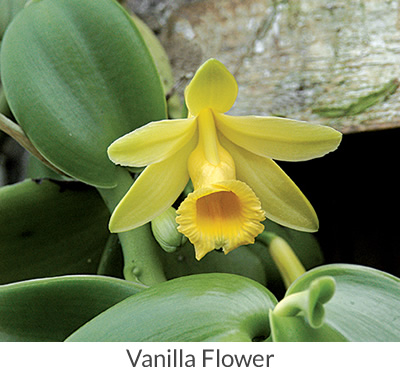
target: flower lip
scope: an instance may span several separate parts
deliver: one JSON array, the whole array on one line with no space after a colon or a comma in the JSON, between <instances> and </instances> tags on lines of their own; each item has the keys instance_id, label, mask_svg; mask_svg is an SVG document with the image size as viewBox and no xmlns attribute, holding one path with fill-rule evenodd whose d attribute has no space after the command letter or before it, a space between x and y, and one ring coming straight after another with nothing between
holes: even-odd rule
<instances>
[{"instance_id":1,"label":"flower lip","mask_svg":"<svg viewBox=\"0 0 400 370\"><path fill-rule=\"evenodd\" d=\"M197 116L203 109L210 108L219 113L225 113L232 107L236 99L238 92L238 86L234 77L222 63L215 59L209 59L200 67L185 90L185 101L189 111L189 116Z\"/></svg>"},{"instance_id":2,"label":"flower lip","mask_svg":"<svg viewBox=\"0 0 400 370\"><path fill-rule=\"evenodd\" d=\"M196 190L183 201L177 211L178 230L188 237L191 242L195 247L196 253L196 259L200 260L203 256L214 249L222 248L225 254L242 245L254 243L254 238L263 231L264 227L261 223L265 218L260 202L252 190L244 183L237 180L226 180Z\"/></svg>"}]
</instances>

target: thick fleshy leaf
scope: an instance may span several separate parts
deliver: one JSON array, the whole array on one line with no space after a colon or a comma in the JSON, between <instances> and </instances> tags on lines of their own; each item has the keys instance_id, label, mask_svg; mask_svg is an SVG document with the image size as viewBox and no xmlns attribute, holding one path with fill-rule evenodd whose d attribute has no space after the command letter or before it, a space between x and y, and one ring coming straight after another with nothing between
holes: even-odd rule
<instances>
[{"instance_id":1,"label":"thick fleshy leaf","mask_svg":"<svg viewBox=\"0 0 400 370\"><path fill-rule=\"evenodd\" d=\"M254 191L259 198L267 217L273 221L285 226L298 230L312 232L318 230L318 219L313 208L307 199L299 189L277 164L271 159L258 156L234 144L228 140L222 135L220 135L221 144L227 149L232 156L235 162L238 179L247 183Z\"/></svg>"},{"instance_id":2,"label":"thick fleshy leaf","mask_svg":"<svg viewBox=\"0 0 400 370\"><path fill-rule=\"evenodd\" d=\"M125 195L115 209L111 217L109 227L112 232L121 232L130 230L143 225L159 215L172 205L179 195L183 190L189 179L187 167L187 160L190 153L194 148L196 144L196 137L193 137L184 147L172 156L161 162L152 164L146 168Z\"/></svg>"},{"instance_id":3,"label":"thick fleshy leaf","mask_svg":"<svg viewBox=\"0 0 400 370\"><path fill-rule=\"evenodd\" d=\"M346 342L348 339L328 325L324 324L321 328L315 329L308 325L303 318L295 317L284 317L276 315L271 310L270 319L271 330L274 334L272 340L278 342Z\"/></svg>"},{"instance_id":4,"label":"thick fleshy leaf","mask_svg":"<svg viewBox=\"0 0 400 370\"><path fill-rule=\"evenodd\" d=\"M165 118L166 113L164 93L157 71L142 38L129 15L114 0L42 0L32 2L21 11L7 29L2 43L1 60L1 73L7 100L17 120L38 150L47 160L67 174L80 180L99 187L115 187L115 165L109 160L106 151L111 142L145 123Z\"/></svg>"},{"instance_id":5,"label":"thick fleshy leaf","mask_svg":"<svg viewBox=\"0 0 400 370\"><path fill-rule=\"evenodd\" d=\"M168 55L166 51L158 38L147 24L133 14L131 14L133 20L144 40L152 56L164 87L165 95L169 95L167 102L168 108L168 117L173 118L181 118L182 116L183 109L181 100L177 93L172 94L170 93L174 90L175 80Z\"/></svg>"},{"instance_id":6,"label":"thick fleshy leaf","mask_svg":"<svg viewBox=\"0 0 400 370\"><path fill-rule=\"evenodd\" d=\"M112 143L108 149L108 154L110 158L114 163L126 166L141 167L164 160L174 154L194 136L196 128L196 118L188 118L190 119L166 120L151 123L123 136Z\"/></svg>"},{"instance_id":7,"label":"thick fleshy leaf","mask_svg":"<svg viewBox=\"0 0 400 370\"><path fill-rule=\"evenodd\" d=\"M130 296L147 289L142 285L114 278L95 276L64 276L60 277L32 280L0 286L0 341L62 341L78 328L91 319L110 307Z\"/></svg>"},{"instance_id":8,"label":"thick fleshy leaf","mask_svg":"<svg viewBox=\"0 0 400 370\"><path fill-rule=\"evenodd\" d=\"M359 341L400 341L400 335L399 315L400 309L400 279L381 271L366 267L354 265L339 264L319 267L308 272L295 281L286 293L286 297L308 289L313 281L322 277L329 276L335 280L336 290L332 298L324 304L325 316L325 323L320 329L311 329L302 316L291 317L273 316L273 320L278 319L272 324L273 330L273 339L279 341L331 341L336 340Z\"/></svg>"},{"instance_id":9,"label":"thick fleshy leaf","mask_svg":"<svg viewBox=\"0 0 400 370\"><path fill-rule=\"evenodd\" d=\"M21 183L0 188L0 283L5 283L40 277L45 277L65 274L86 273L96 273L98 264L109 235L107 228L109 213L98 193L92 188L80 183L40 180L36 181L28 180Z\"/></svg>"},{"instance_id":10,"label":"thick fleshy leaf","mask_svg":"<svg viewBox=\"0 0 400 370\"><path fill-rule=\"evenodd\" d=\"M2 0L0 3L0 41L7 27L12 20L20 10L22 10L27 1L28 0Z\"/></svg>"},{"instance_id":11,"label":"thick fleshy leaf","mask_svg":"<svg viewBox=\"0 0 400 370\"><path fill-rule=\"evenodd\" d=\"M67 341L168 341L251 341L256 338L264 338L269 337L268 309L275 307L276 299L266 288L251 280L240 276L225 274L199 274L180 278L159 284L121 302L89 322L72 334Z\"/></svg>"},{"instance_id":12,"label":"thick fleshy leaf","mask_svg":"<svg viewBox=\"0 0 400 370\"><path fill-rule=\"evenodd\" d=\"M233 105L236 99L238 91L238 86L236 80L223 64L217 60L213 59L209 59L198 69L195 75L185 91L185 101L190 114L194 116L199 114L201 110L208 108L212 108L214 111L222 113L227 112Z\"/></svg>"},{"instance_id":13,"label":"thick fleshy leaf","mask_svg":"<svg viewBox=\"0 0 400 370\"><path fill-rule=\"evenodd\" d=\"M329 127L282 118L275 117L239 116L238 117L215 113L215 116L218 129L231 141L237 145L244 148L249 151L260 156L287 161L298 161L307 160L320 157L336 149L340 143L342 137L341 133Z\"/></svg>"}]
</instances>

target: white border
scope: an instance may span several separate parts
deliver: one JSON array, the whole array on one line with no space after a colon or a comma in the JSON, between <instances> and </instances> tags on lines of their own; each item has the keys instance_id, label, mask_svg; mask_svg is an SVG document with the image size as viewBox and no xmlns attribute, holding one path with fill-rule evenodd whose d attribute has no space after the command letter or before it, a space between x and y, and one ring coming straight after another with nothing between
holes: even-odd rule
<instances>
[{"instance_id":1,"label":"white border","mask_svg":"<svg viewBox=\"0 0 400 370\"><path fill-rule=\"evenodd\" d=\"M367 370L386 369L399 369L398 352L400 348L399 343L0 343L0 369L53 370L112 370L137 369L166 369L170 368L183 369L245 369L304 370L354 369ZM256 359L247 366L242 362L240 367L230 362L236 358ZM138 352L142 350L135 368L126 351L129 350L132 358L136 359ZM261 360L263 355L265 360L269 356L269 366ZM166 362L162 365L162 356L171 363ZM203 356L208 357L203 364ZM154 359L157 354L157 367ZM180 357L185 361L180 363ZM219 353L219 362L216 361ZM152 357L153 362L149 364Z\"/></svg>"}]
</instances>

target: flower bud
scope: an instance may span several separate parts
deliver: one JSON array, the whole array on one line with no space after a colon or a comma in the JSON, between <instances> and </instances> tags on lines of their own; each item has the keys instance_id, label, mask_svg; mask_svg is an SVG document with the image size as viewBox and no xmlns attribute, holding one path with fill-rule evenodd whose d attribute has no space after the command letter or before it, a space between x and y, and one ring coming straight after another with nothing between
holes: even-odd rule
<instances>
[{"instance_id":1,"label":"flower bud","mask_svg":"<svg viewBox=\"0 0 400 370\"><path fill-rule=\"evenodd\" d=\"M165 252L170 253L174 252L186 242L187 238L177 230L176 215L175 208L171 207L163 213L151 221L151 226L153 234L155 238Z\"/></svg>"},{"instance_id":2,"label":"flower bud","mask_svg":"<svg viewBox=\"0 0 400 370\"><path fill-rule=\"evenodd\" d=\"M292 282L305 273L306 271L304 267L291 247L286 240L275 234L270 232L263 232L260 236L260 240L264 241L268 245L270 254L282 277L284 283L287 289L292 283Z\"/></svg>"}]
</instances>

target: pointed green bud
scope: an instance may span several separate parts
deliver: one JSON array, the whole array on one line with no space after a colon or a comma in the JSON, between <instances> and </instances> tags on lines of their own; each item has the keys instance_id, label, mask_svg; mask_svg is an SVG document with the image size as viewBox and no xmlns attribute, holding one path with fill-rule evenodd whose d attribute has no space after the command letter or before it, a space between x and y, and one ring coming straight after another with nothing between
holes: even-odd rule
<instances>
[{"instance_id":1,"label":"pointed green bud","mask_svg":"<svg viewBox=\"0 0 400 370\"><path fill-rule=\"evenodd\" d=\"M176 215L176 211L172 206L159 216L152 220L151 225L154 237L163 249L165 251L168 253L174 252L186 242L187 238L177 230Z\"/></svg>"}]
</instances>

